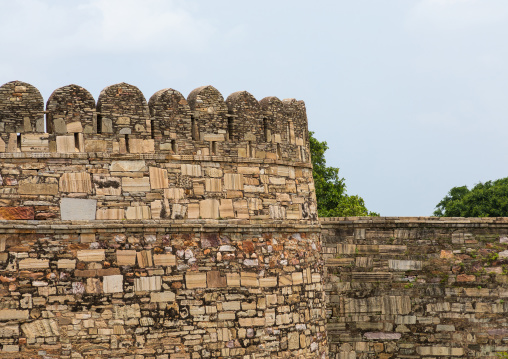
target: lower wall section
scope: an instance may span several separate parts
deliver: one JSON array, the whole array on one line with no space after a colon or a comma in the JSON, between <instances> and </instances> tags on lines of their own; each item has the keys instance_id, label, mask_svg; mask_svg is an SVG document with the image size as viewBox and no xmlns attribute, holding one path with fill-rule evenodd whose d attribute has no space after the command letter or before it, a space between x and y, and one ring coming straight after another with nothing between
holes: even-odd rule
<instances>
[{"instance_id":1,"label":"lower wall section","mask_svg":"<svg viewBox=\"0 0 508 359\"><path fill-rule=\"evenodd\" d=\"M448 218L338 218L322 220L322 237L325 260L326 291L328 298L328 336L331 359L376 358L445 358L465 357L497 358L508 350L508 218L480 219Z\"/></svg>"},{"instance_id":2,"label":"lower wall section","mask_svg":"<svg viewBox=\"0 0 508 359\"><path fill-rule=\"evenodd\" d=\"M276 223L242 224L234 221L194 222L164 221L133 224L114 222L77 225L66 223L26 223L0 227L0 357L5 358L140 358L175 359L214 358L325 358L327 350L320 236L320 226L315 224L296 225Z\"/></svg>"}]
</instances>

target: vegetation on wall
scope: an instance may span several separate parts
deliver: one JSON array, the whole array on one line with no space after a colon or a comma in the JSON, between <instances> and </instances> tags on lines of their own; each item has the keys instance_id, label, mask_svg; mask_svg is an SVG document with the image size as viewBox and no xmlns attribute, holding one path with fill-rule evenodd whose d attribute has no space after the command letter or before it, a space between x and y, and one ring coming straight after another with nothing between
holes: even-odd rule
<instances>
[{"instance_id":1,"label":"vegetation on wall","mask_svg":"<svg viewBox=\"0 0 508 359\"><path fill-rule=\"evenodd\" d=\"M326 166L326 162L324 154L329 147L325 141L319 141L315 139L312 132L309 133L310 146L313 168L313 173L318 209L318 216L323 217L363 216L379 216L379 214L368 210L365 205L363 198L357 195L347 195L346 190L345 179L339 177L339 168L331 167Z\"/></svg>"},{"instance_id":2,"label":"vegetation on wall","mask_svg":"<svg viewBox=\"0 0 508 359\"><path fill-rule=\"evenodd\" d=\"M435 216L458 217L503 217L508 216L508 177L492 181L488 181L484 183L479 183L470 190L467 186L453 187L448 193L437 205L434 214Z\"/></svg>"}]
</instances>

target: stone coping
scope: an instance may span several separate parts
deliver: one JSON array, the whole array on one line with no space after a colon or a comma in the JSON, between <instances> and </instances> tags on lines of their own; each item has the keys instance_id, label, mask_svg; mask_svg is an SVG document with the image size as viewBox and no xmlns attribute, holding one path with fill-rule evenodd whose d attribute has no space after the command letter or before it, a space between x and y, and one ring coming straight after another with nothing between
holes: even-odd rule
<instances>
[{"instance_id":1,"label":"stone coping","mask_svg":"<svg viewBox=\"0 0 508 359\"><path fill-rule=\"evenodd\" d=\"M369 217L333 217L319 218L320 223L325 226L329 224L339 223L344 224L356 224L361 225L365 224L378 226L385 225L399 225L405 223L409 225L434 225L438 226L443 225L490 225L495 224L504 225L508 225L508 217L437 217L432 216L412 217Z\"/></svg>"}]
</instances>

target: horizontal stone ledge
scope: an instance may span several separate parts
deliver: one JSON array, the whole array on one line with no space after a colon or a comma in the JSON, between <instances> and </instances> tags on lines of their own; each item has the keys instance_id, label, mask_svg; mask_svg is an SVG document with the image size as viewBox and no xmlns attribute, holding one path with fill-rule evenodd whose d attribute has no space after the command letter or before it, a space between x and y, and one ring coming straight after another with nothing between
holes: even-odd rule
<instances>
[{"instance_id":1,"label":"horizontal stone ledge","mask_svg":"<svg viewBox=\"0 0 508 359\"><path fill-rule=\"evenodd\" d=\"M103 230L105 231L132 230L138 229L141 231L148 229L160 229L164 231L180 231L183 229L188 231L211 232L229 232L251 230L257 231L260 229L268 230L272 229L282 229L288 232L294 233L299 232L320 232L321 228L318 222L314 221L296 220L275 220L253 221L238 219L232 219L228 220L153 220L131 221L108 220L106 221L99 220L89 221L42 221L32 220L0 221L0 234L13 229L17 232L23 232L32 233L36 231L39 233L54 233L58 231L78 230L78 229L95 232Z\"/></svg>"},{"instance_id":2,"label":"horizontal stone ledge","mask_svg":"<svg viewBox=\"0 0 508 359\"><path fill-rule=\"evenodd\" d=\"M239 164L249 164L253 163L258 164L281 165L308 168L312 168L312 164L307 162L266 159L243 157L217 156L189 155L180 155L160 153L132 153L126 154L102 152L80 152L70 153L48 152L5 152L0 154L0 159L74 159L113 160L151 160L182 162L194 161L201 162L223 162Z\"/></svg>"}]
</instances>

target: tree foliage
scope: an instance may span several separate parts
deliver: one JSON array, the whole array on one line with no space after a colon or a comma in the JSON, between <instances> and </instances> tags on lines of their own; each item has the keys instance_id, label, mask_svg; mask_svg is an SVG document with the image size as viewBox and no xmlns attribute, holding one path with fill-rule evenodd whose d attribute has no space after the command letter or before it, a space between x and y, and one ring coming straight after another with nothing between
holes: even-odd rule
<instances>
[{"instance_id":1,"label":"tree foliage","mask_svg":"<svg viewBox=\"0 0 508 359\"><path fill-rule=\"evenodd\" d=\"M434 213L435 216L460 217L503 217L508 216L508 177L492 181L488 181L484 183L479 183L470 190L466 186L456 187L452 188L444 198L438 204Z\"/></svg>"},{"instance_id":2,"label":"tree foliage","mask_svg":"<svg viewBox=\"0 0 508 359\"><path fill-rule=\"evenodd\" d=\"M312 131L309 135L311 155L313 167L313 173L318 209L318 213L320 217L334 217L357 216L380 216L377 213L368 211L365 205L363 198L357 195L347 195L345 182L344 178L339 178L339 169L334 167L327 167L324 154L329 147L325 141L321 142L314 138Z\"/></svg>"}]
</instances>

